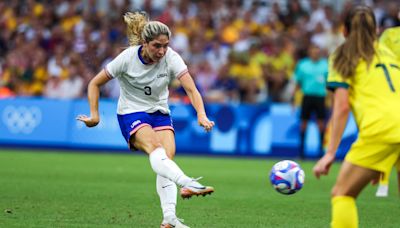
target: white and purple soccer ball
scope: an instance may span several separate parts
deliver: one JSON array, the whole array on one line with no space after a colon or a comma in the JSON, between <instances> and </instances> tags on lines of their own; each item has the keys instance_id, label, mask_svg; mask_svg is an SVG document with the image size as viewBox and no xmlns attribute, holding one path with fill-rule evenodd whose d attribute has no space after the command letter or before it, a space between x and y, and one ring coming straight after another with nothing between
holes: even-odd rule
<instances>
[{"instance_id":1,"label":"white and purple soccer ball","mask_svg":"<svg viewBox=\"0 0 400 228\"><path fill-rule=\"evenodd\" d=\"M289 160L284 160L277 163L272 167L269 178L272 185L278 192L286 195L293 194L300 190L303 186L305 178L305 172L301 169L300 165L293 161Z\"/></svg>"}]
</instances>

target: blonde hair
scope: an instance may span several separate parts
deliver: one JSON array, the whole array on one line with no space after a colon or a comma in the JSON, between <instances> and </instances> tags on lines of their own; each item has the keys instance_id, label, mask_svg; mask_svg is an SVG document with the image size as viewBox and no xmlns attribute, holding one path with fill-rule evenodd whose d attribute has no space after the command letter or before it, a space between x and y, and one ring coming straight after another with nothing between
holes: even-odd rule
<instances>
[{"instance_id":1,"label":"blonde hair","mask_svg":"<svg viewBox=\"0 0 400 228\"><path fill-rule=\"evenodd\" d=\"M375 52L374 43L377 39L376 28L376 23L373 11L370 7L364 6L356 6L346 16L344 24L347 35L346 41L338 47L334 54L333 66L336 71L344 77L348 78L353 76L356 68L360 60L364 60L369 65L372 61Z\"/></svg>"},{"instance_id":2,"label":"blonde hair","mask_svg":"<svg viewBox=\"0 0 400 228\"><path fill-rule=\"evenodd\" d=\"M149 21L146 12L127 12L124 16L124 20L127 25L127 34L129 45L133 46L141 44L144 42L150 42L156 38L160 35L166 35L169 39L171 36L171 32L168 26L158 21Z\"/></svg>"}]
</instances>

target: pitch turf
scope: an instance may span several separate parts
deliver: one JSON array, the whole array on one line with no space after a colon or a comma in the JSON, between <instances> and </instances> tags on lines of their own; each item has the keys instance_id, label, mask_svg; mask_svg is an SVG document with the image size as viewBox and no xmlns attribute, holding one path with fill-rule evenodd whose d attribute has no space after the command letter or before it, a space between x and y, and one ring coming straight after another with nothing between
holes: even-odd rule
<instances>
[{"instance_id":1,"label":"pitch turf","mask_svg":"<svg viewBox=\"0 0 400 228\"><path fill-rule=\"evenodd\" d=\"M19 151L0 150L0 227L159 227L161 220L161 213L155 187L155 177L145 155L94 153ZM253 159L177 156L176 161L186 173L194 177L204 176L202 183L213 185L216 191L213 195L199 198L195 197L189 200L178 199L178 216L182 217L189 226L196 228L249 227L329 227L330 211L330 190L338 170L338 163L333 166L330 176L318 181L310 174L314 161L300 162L306 174L306 182L303 189L295 195L285 196L274 191L268 181L268 171L277 160L262 158ZM395 177L393 173L391 180L390 197L377 199L374 195L376 188L369 186L361 195L358 200L360 227L400 227L400 205L395 186Z\"/></svg>"}]
</instances>

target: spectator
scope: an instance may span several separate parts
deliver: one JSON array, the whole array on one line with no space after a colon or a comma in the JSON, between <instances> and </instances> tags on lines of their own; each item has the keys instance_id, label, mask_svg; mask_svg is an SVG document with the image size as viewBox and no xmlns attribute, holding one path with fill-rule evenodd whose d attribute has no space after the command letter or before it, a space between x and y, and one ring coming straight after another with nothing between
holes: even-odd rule
<instances>
[{"instance_id":1,"label":"spectator","mask_svg":"<svg viewBox=\"0 0 400 228\"><path fill-rule=\"evenodd\" d=\"M398 16L400 12L400 7L398 2L394 1L390 1L387 5L387 10L386 12L379 23L381 31L382 31L387 28L391 27L400 26L400 20Z\"/></svg>"},{"instance_id":2,"label":"spectator","mask_svg":"<svg viewBox=\"0 0 400 228\"><path fill-rule=\"evenodd\" d=\"M209 92L207 97L208 101L212 102L227 103L235 103L239 102L239 94L238 92L239 88L237 83L235 79L229 75L228 68L229 70L229 66L228 64L226 65L221 67L218 76L214 85L210 92Z\"/></svg>"},{"instance_id":3,"label":"spectator","mask_svg":"<svg viewBox=\"0 0 400 228\"><path fill-rule=\"evenodd\" d=\"M232 49L246 56L252 55L250 48L253 43L260 43L260 50L268 56L268 64L262 64L262 81L256 80L248 90L254 94L252 103L265 101L261 94L268 92L274 102L288 102L287 82L292 74L293 67L296 62L307 55L307 49L311 43L317 44L327 53L331 53L343 40L341 33L342 26L337 21L350 6L352 2L334 3L339 8L332 8L333 0L324 1L310 0L270 1L261 0L245 1L236 0L206 1L183 0L153 1L134 0L130 1L93 1L63 0L47 1L31 0L22 5L20 1L0 1L0 64L3 69L0 76L0 83L6 84L9 76L16 77L14 88L16 95L33 96L42 95L46 84L52 74L60 76L64 79L68 78L69 61L72 52L80 54L79 76L87 83L86 73L96 71L103 62L111 56L113 48L123 48L128 44L124 32L124 26L119 16L128 9L148 9L152 17L158 18L168 24L174 35L169 44L193 67L207 60L215 73L219 72L225 65L234 66L237 62L230 63L227 57ZM390 26L398 22L396 15L399 10L399 4L395 1L371 0L370 4L375 8L383 24ZM39 65L30 63L36 52L45 52ZM103 91L102 96L111 97L117 95ZM249 77L254 77L254 71L257 67L252 66L250 72ZM286 49L288 40L291 44L290 52ZM269 89L263 86L258 85L266 81ZM11 57L13 64L9 65Z\"/></svg>"},{"instance_id":4,"label":"spectator","mask_svg":"<svg viewBox=\"0 0 400 228\"><path fill-rule=\"evenodd\" d=\"M266 80L267 78L269 96L271 100L276 102L280 102L284 101L285 94L284 93L287 85L292 74L294 62L292 55L289 51L290 49L290 45L287 40L283 39L283 37L280 37L273 40L274 44L271 49L271 53L268 57L267 63L264 69L264 73L266 73Z\"/></svg>"},{"instance_id":5,"label":"spectator","mask_svg":"<svg viewBox=\"0 0 400 228\"><path fill-rule=\"evenodd\" d=\"M207 60L211 65L212 69L217 72L220 68L227 64L229 55L231 48L227 45L223 44L219 39L216 39L212 41L211 42L205 53L206 62Z\"/></svg>"},{"instance_id":6,"label":"spectator","mask_svg":"<svg viewBox=\"0 0 400 228\"><path fill-rule=\"evenodd\" d=\"M302 18L308 16L308 14L303 8L299 1L300 0L290 0L292 1L287 1L287 12L283 20L285 27L289 28L295 25L296 22Z\"/></svg>"}]
</instances>

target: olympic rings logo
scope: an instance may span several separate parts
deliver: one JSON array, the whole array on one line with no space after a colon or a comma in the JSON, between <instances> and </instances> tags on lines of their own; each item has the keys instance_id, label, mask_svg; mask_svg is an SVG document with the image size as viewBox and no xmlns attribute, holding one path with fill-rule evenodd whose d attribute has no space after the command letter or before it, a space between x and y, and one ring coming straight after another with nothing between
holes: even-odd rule
<instances>
[{"instance_id":1,"label":"olympic rings logo","mask_svg":"<svg viewBox=\"0 0 400 228\"><path fill-rule=\"evenodd\" d=\"M17 134L19 133L28 134L32 133L35 128L41 123L42 116L42 112L39 108L34 106L32 107L20 106L16 107L12 106L5 106L7 107L3 110L2 117L3 122L7 127L11 133Z\"/></svg>"}]
</instances>

